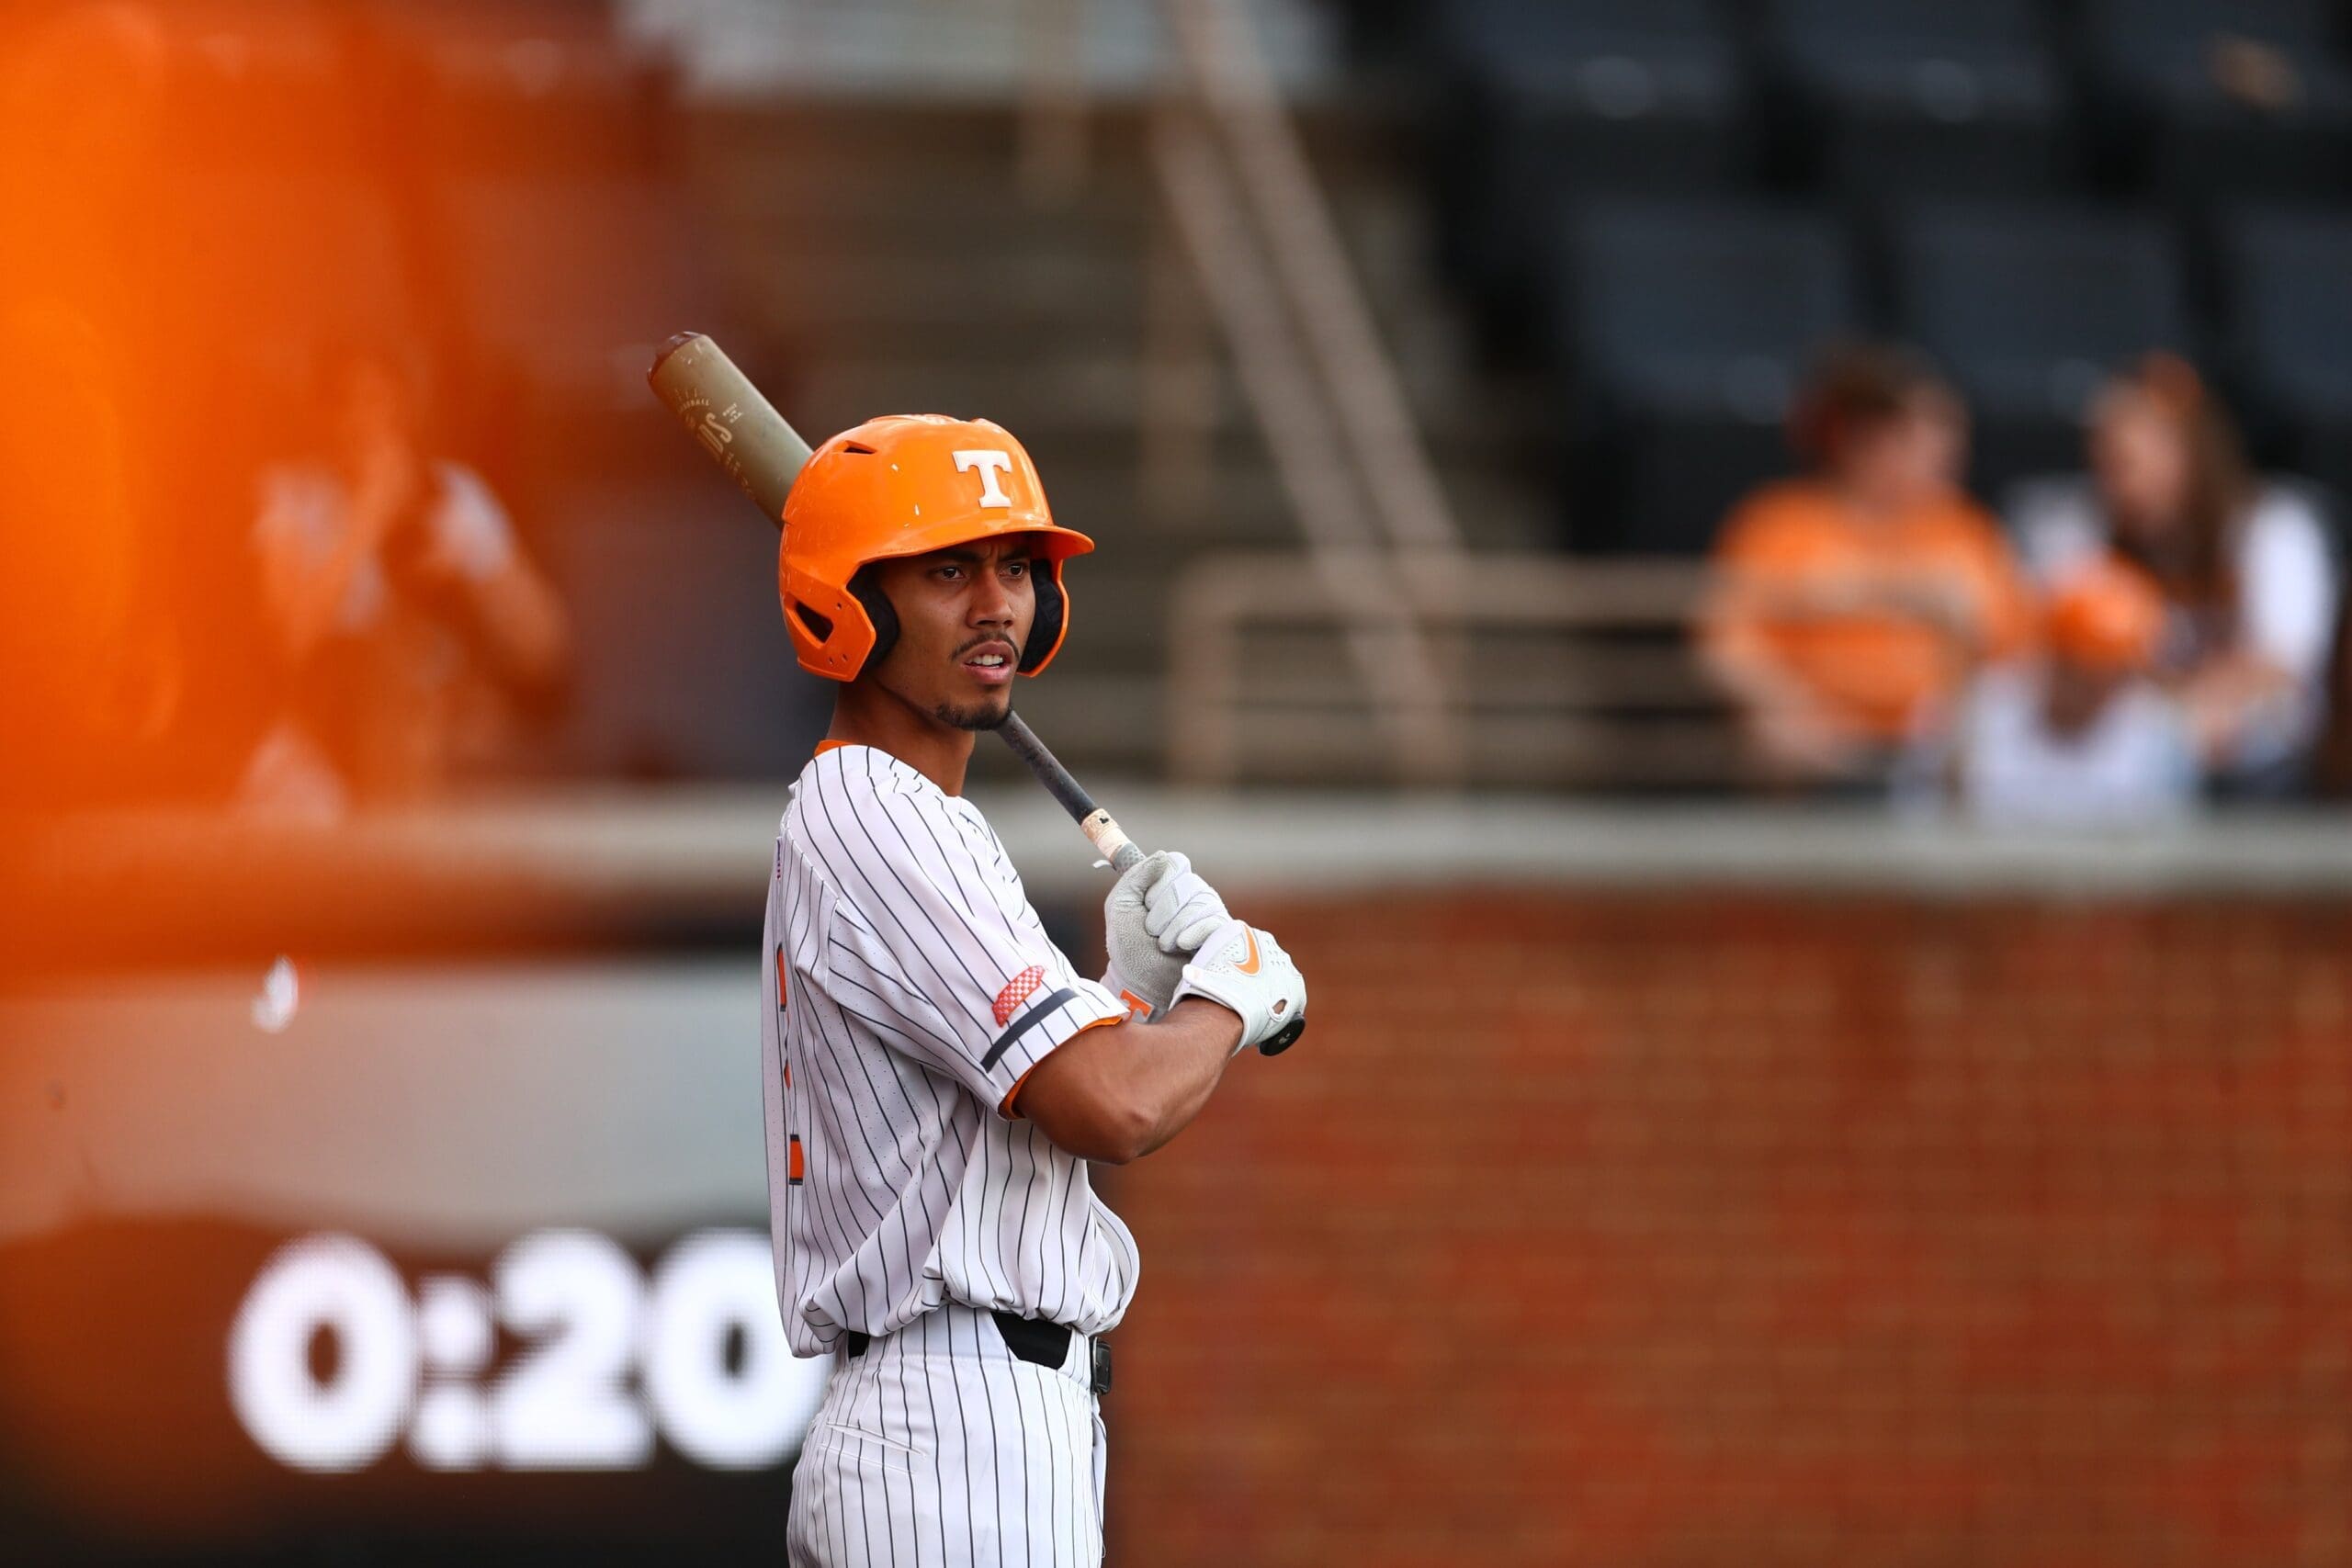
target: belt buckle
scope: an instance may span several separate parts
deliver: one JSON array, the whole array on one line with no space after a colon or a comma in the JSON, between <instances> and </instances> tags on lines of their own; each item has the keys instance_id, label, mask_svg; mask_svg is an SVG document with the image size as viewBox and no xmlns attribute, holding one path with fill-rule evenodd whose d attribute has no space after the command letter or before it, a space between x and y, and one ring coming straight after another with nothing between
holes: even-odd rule
<instances>
[{"instance_id":1,"label":"belt buckle","mask_svg":"<svg viewBox=\"0 0 2352 1568\"><path fill-rule=\"evenodd\" d=\"M1105 1339L1098 1337L1090 1341L1091 1348L1090 1389L1096 1395L1107 1393L1111 1389L1113 1366L1111 1348Z\"/></svg>"}]
</instances>

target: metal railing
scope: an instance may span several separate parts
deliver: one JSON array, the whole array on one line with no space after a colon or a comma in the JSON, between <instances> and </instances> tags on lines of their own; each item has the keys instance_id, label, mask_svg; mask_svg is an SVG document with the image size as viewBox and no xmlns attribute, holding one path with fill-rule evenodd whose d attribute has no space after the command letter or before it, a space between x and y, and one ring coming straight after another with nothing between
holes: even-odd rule
<instances>
[{"instance_id":1,"label":"metal railing","mask_svg":"<svg viewBox=\"0 0 2352 1568\"><path fill-rule=\"evenodd\" d=\"M1740 772L1740 758L1715 691L1694 665L1683 637L1706 586L1701 572L1679 561L1590 563L1545 554L1464 554L1446 574L1403 570L1401 609L1443 650L1450 717L1459 737L1454 776L1503 785L1645 789L1718 785ZM1252 553L1204 557L1178 579L1174 612L1192 653L1185 682L1170 693L1170 730L1179 778L1192 784L1230 784L1251 758L1258 774L1303 783L1377 776L1381 764L1364 689L1315 660L1315 641L1347 613L1325 590L1335 576L1385 587L1398 580L1395 560L1363 552ZM1245 651L1253 638L1264 646L1254 660Z\"/></svg>"}]
</instances>

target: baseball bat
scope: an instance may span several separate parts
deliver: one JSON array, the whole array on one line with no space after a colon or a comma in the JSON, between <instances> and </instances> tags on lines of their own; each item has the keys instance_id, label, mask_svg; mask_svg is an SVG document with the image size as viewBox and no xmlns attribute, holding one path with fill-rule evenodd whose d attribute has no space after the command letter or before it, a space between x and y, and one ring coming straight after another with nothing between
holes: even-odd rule
<instances>
[{"instance_id":1,"label":"baseball bat","mask_svg":"<svg viewBox=\"0 0 2352 1568\"><path fill-rule=\"evenodd\" d=\"M785 501L812 450L727 355L707 335L688 332L673 336L654 359L648 379L654 392L775 527L782 528ZM999 733L1054 799L1064 807L1114 872L1123 873L1145 855L1016 714L1009 714Z\"/></svg>"},{"instance_id":2,"label":"baseball bat","mask_svg":"<svg viewBox=\"0 0 2352 1568\"><path fill-rule=\"evenodd\" d=\"M795 479L811 456L811 448L714 342L699 333L682 333L670 338L652 362L648 379L652 390L779 531L783 528L784 504Z\"/></svg>"}]
</instances>

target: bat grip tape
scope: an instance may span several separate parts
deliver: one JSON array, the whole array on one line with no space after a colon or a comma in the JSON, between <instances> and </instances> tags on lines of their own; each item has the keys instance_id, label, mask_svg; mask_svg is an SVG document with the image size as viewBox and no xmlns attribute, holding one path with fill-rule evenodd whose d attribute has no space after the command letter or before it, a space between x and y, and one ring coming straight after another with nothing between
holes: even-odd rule
<instances>
[{"instance_id":1,"label":"bat grip tape","mask_svg":"<svg viewBox=\"0 0 2352 1568\"><path fill-rule=\"evenodd\" d=\"M1108 861L1115 872L1123 874L1145 856L1142 849L1128 839L1107 811L1098 807L1080 818L1079 825L1104 860Z\"/></svg>"}]
</instances>

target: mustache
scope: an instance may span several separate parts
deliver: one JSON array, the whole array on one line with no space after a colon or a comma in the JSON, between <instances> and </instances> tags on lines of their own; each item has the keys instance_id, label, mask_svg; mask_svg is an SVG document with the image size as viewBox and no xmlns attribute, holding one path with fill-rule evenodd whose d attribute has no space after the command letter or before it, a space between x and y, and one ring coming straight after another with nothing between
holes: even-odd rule
<instances>
[{"instance_id":1,"label":"mustache","mask_svg":"<svg viewBox=\"0 0 2352 1568\"><path fill-rule=\"evenodd\" d=\"M1011 637L1002 634L986 634L968 642L956 649L953 657L959 659L971 652L987 647L999 647L1007 649L1009 657L1017 658L1018 650Z\"/></svg>"}]
</instances>

